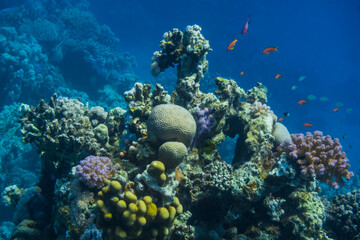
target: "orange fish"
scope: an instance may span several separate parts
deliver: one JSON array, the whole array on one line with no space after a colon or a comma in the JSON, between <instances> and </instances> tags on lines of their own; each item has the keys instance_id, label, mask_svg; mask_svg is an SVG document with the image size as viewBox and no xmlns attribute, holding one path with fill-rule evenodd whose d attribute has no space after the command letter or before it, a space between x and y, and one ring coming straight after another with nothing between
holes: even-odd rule
<instances>
[{"instance_id":1,"label":"orange fish","mask_svg":"<svg viewBox=\"0 0 360 240\"><path fill-rule=\"evenodd\" d=\"M244 75L244 74L243 70L240 74L240 75Z\"/></svg>"},{"instance_id":2,"label":"orange fish","mask_svg":"<svg viewBox=\"0 0 360 240\"><path fill-rule=\"evenodd\" d=\"M278 121L281 122L285 119L283 118L279 118Z\"/></svg>"},{"instance_id":3,"label":"orange fish","mask_svg":"<svg viewBox=\"0 0 360 240\"><path fill-rule=\"evenodd\" d=\"M250 17L248 17L246 22L241 32L241 34L247 34L248 32L248 26L250 22Z\"/></svg>"},{"instance_id":4,"label":"orange fish","mask_svg":"<svg viewBox=\"0 0 360 240\"><path fill-rule=\"evenodd\" d=\"M269 54L273 52L278 51L278 47L270 47L266 48L263 52L263 54Z\"/></svg>"},{"instance_id":5,"label":"orange fish","mask_svg":"<svg viewBox=\"0 0 360 240\"><path fill-rule=\"evenodd\" d=\"M227 48L227 51L232 50L233 50L235 45L238 40L236 39L230 43Z\"/></svg>"},{"instance_id":6,"label":"orange fish","mask_svg":"<svg viewBox=\"0 0 360 240\"><path fill-rule=\"evenodd\" d=\"M314 126L310 123L306 123L304 124L303 125L303 126L307 127L311 127Z\"/></svg>"},{"instance_id":7,"label":"orange fish","mask_svg":"<svg viewBox=\"0 0 360 240\"><path fill-rule=\"evenodd\" d=\"M281 74L277 74L275 77L275 79L277 79L283 76Z\"/></svg>"},{"instance_id":8,"label":"orange fish","mask_svg":"<svg viewBox=\"0 0 360 240\"><path fill-rule=\"evenodd\" d=\"M306 103L308 102L305 100L301 100L296 104L301 105L302 105Z\"/></svg>"},{"instance_id":9,"label":"orange fish","mask_svg":"<svg viewBox=\"0 0 360 240\"><path fill-rule=\"evenodd\" d=\"M338 108L336 108L332 110L334 111L332 112L337 112L341 109Z\"/></svg>"}]
</instances>

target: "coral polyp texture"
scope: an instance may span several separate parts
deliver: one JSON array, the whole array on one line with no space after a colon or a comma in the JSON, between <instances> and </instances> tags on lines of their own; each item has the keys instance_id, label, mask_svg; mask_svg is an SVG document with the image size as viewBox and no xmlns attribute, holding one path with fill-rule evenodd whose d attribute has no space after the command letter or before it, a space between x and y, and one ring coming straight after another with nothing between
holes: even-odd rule
<instances>
[{"instance_id":1,"label":"coral polyp texture","mask_svg":"<svg viewBox=\"0 0 360 240\"><path fill-rule=\"evenodd\" d=\"M315 177L320 181L324 182L336 188L344 184L343 178L348 180L353 176L353 172L348 171L350 166L348 163L349 161L346 156L346 153L342 151L342 147L337 138L333 139L328 135L324 137L322 131L315 131L313 135L308 131L305 136L302 134L292 134L291 136L292 142L287 140L281 144L278 148L279 151L287 153L290 159L295 160L300 167L302 175L306 176Z\"/></svg>"},{"instance_id":2,"label":"coral polyp texture","mask_svg":"<svg viewBox=\"0 0 360 240\"><path fill-rule=\"evenodd\" d=\"M93 156L89 156L79 162L81 164L76 166L76 174L80 180L92 188L101 188L106 180L110 180L117 171L117 166L112 164L111 159L105 157Z\"/></svg>"},{"instance_id":3,"label":"coral polyp texture","mask_svg":"<svg viewBox=\"0 0 360 240\"><path fill-rule=\"evenodd\" d=\"M180 106L172 104L162 104L155 107L152 111L147 121L148 133L152 135L159 141L176 141L181 142L187 146L190 145L196 132L196 123L193 117L188 110Z\"/></svg>"}]
</instances>

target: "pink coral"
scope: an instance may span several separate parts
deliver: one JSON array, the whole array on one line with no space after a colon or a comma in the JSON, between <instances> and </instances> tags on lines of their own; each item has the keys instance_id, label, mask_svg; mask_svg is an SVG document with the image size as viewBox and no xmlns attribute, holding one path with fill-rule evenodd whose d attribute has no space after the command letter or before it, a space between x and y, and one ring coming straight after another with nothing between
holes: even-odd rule
<instances>
[{"instance_id":1,"label":"pink coral","mask_svg":"<svg viewBox=\"0 0 360 240\"><path fill-rule=\"evenodd\" d=\"M353 176L353 172L349 172L348 169L350 166L345 152L342 152L342 147L337 138L333 139L328 135L324 137L322 131L315 131L313 136L310 132L307 132L305 137L303 134L291 134L292 142L289 139L279 145L278 150L280 152L286 152L291 159L295 160L300 165L301 173L303 176L315 177L320 181L324 182L335 188L339 188L338 183L342 186L344 183L342 177L348 180Z\"/></svg>"},{"instance_id":2,"label":"pink coral","mask_svg":"<svg viewBox=\"0 0 360 240\"><path fill-rule=\"evenodd\" d=\"M105 180L110 180L117 170L117 166L112 164L111 160L106 157L92 156L87 156L84 160L80 161L80 165L76 165L76 174L80 180L92 188L100 188L104 186Z\"/></svg>"}]
</instances>

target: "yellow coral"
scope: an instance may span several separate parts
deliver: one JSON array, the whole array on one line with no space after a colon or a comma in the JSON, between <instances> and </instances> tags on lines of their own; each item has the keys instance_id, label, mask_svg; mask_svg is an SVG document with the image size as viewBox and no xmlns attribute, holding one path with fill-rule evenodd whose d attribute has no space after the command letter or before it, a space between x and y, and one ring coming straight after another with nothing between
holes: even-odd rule
<instances>
[{"instance_id":1,"label":"yellow coral","mask_svg":"<svg viewBox=\"0 0 360 240\"><path fill-rule=\"evenodd\" d=\"M150 220L154 220L157 214L157 208L155 204L153 203L149 203L151 204L147 205L147 210L146 215Z\"/></svg>"},{"instance_id":2,"label":"yellow coral","mask_svg":"<svg viewBox=\"0 0 360 240\"><path fill-rule=\"evenodd\" d=\"M160 221L164 221L168 219L169 217L169 211L164 207L160 207L159 209L158 207L158 212L157 214L158 218Z\"/></svg>"},{"instance_id":3,"label":"yellow coral","mask_svg":"<svg viewBox=\"0 0 360 240\"><path fill-rule=\"evenodd\" d=\"M147 171L148 171L150 175L154 176L158 176L162 174L165 170L165 167L163 163L159 161L152 161L147 169Z\"/></svg>"},{"instance_id":4,"label":"yellow coral","mask_svg":"<svg viewBox=\"0 0 360 240\"><path fill-rule=\"evenodd\" d=\"M122 187L121 188L121 184L117 181L111 181L110 184L110 189L114 192L120 192Z\"/></svg>"},{"instance_id":5,"label":"yellow coral","mask_svg":"<svg viewBox=\"0 0 360 240\"><path fill-rule=\"evenodd\" d=\"M129 203L136 203L137 201L137 196L133 193L129 191L126 191L124 195L124 200Z\"/></svg>"}]
</instances>

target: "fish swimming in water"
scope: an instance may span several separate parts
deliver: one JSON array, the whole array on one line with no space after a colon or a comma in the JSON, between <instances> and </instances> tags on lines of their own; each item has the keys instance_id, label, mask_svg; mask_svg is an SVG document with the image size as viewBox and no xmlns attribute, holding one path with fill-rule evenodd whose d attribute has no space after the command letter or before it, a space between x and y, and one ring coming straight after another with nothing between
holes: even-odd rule
<instances>
[{"instance_id":1,"label":"fish swimming in water","mask_svg":"<svg viewBox=\"0 0 360 240\"><path fill-rule=\"evenodd\" d=\"M247 34L248 32L248 26L250 22L250 17L248 17L246 22L241 32L241 34Z\"/></svg>"},{"instance_id":2,"label":"fish swimming in water","mask_svg":"<svg viewBox=\"0 0 360 240\"><path fill-rule=\"evenodd\" d=\"M306 103L308 102L305 100L301 100L296 104L301 105L302 105Z\"/></svg>"},{"instance_id":3,"label":"fish swimming in water","mask_svg":"<svg viewBox=\"0 0 360 240\"><path fill-rule=\"evenodd\" d=\"M278 79L283 76L281 74L277 74L275 77L275 79Z\"/></svg>"},{"instance_id":4,"label":"fish swimming in water","mask_svg":"<svg viewBox=\"0 0 360 240\"><path fill-rule=\"evenodd\" d=\"M263 54L269 54L276 51L280 51L278 49L278 47L270 47L266 48L263 52Z\"/></svg>"},{"instance_id":5,"label":"fish swimming in water","mask_svg":"<svg viewBox=\"0 0 360 240\"><path fill-rule=\"evenodd\" d=\"M304 123L303 126L308 127L312 127L314 125L310 123Z\"/></svg>"},{"instance_id":6,"label":"fish swimming in water","mask_svg":"<svg viewBox=\"0 0 360 240\"><path fill-rule=\"evenodd\" d=\"M228 44L227 51L232 50L233 50L235 45L238 40L237 39L233 40L229 45Z\"/></svg>"}]
</instances>

